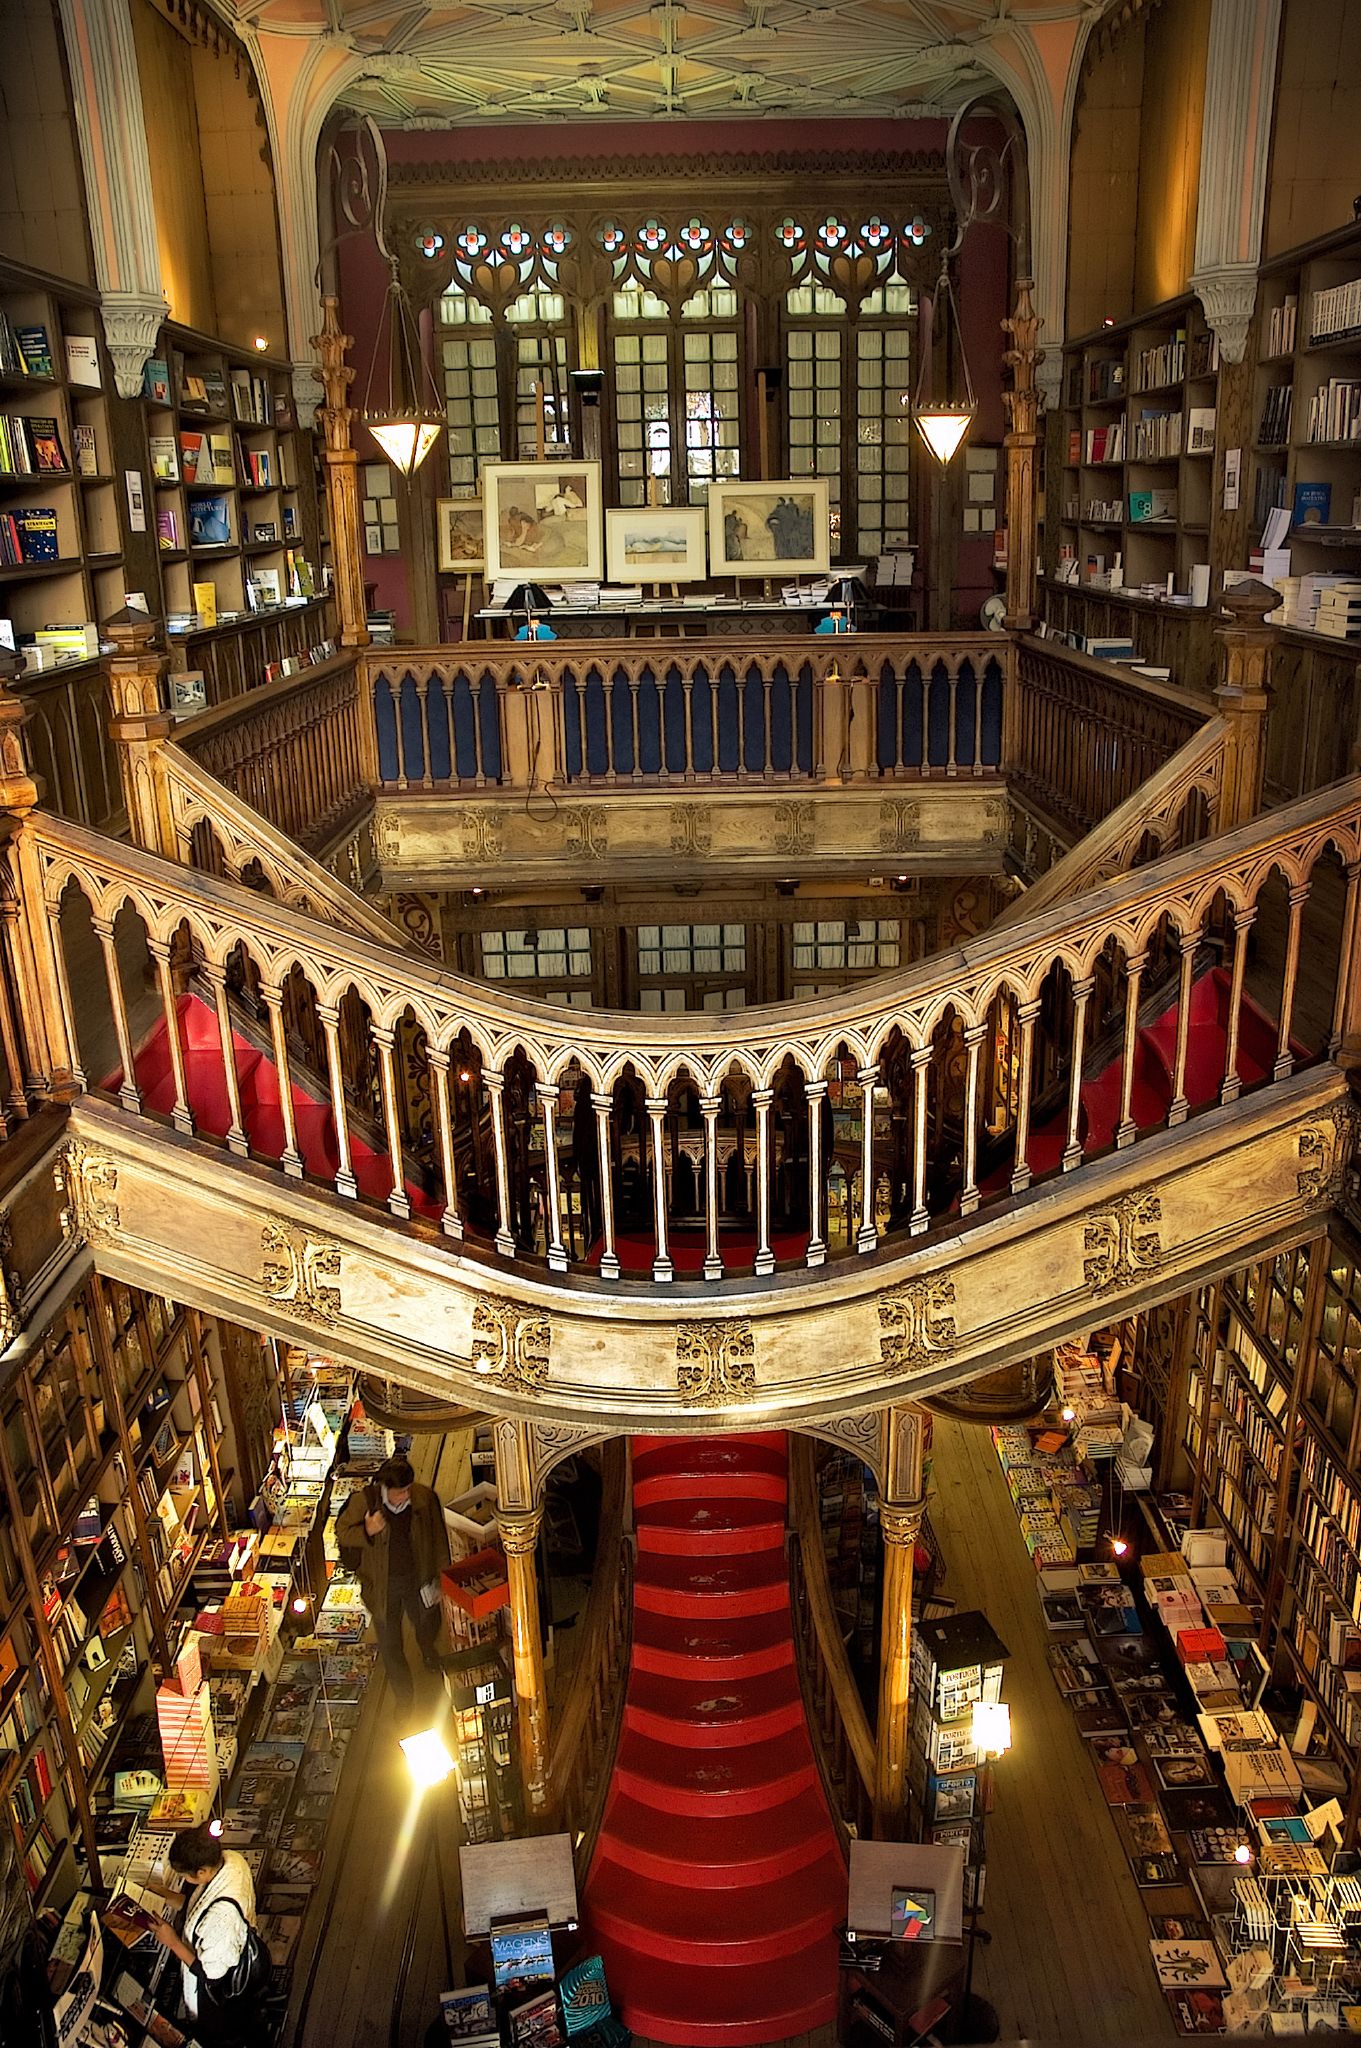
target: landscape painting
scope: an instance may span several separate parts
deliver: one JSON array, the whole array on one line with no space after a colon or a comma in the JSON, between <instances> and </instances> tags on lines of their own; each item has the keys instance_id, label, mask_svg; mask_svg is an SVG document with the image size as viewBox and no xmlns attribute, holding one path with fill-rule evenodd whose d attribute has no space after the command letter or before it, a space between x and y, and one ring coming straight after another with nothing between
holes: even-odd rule
<instances>
[{"instance_id":1,"label":"landscape painting","mask_svg":"<svg viewBox=\"0 0 1361 2048\"><path fill-rule=\"evenodd\" d=\"M439 568L441 572L474 573L482 570L485 559L484 530L484 507L479 499L439 499L436 503Z\"/></svg>"},{"instance_id":2,"label":"landscape painting","mask_svg":"<svg viewBox=\"0 0 1361 2048\"><path fill-rule=\"evenodd\" d=\"M714 575L787 577L793 575L826 573L829 567L829 488L826 479L750 483L712 481L708 492L710 567Z\"/></svg>"},{"instance_id":3,"label":"landscape painting","mask_svg":"<svg viewBox=\"0 0 1361 2048\"><path fill-rule=\"evenodd\" d=\"M509 577L540 583L568 580L599 581L602 572L601 470L599 462L547 462L539 463L485 463L482 468L482 488L485 513L486 569L489 579Z\"/></svg>"},{"instance_id":4,"label":"landscape painting","mask_svg":"<svg viewBox=\"0 0 1361 2048\"><path fill-rule=\"evenodd\" d=\"M614 583L658 582L675 583L703 580L707 572L706 551L706 514L703 507L649 507L645 508L612 508L606 512L606 537L608 577Z\"/></svg>"}]
</instances>

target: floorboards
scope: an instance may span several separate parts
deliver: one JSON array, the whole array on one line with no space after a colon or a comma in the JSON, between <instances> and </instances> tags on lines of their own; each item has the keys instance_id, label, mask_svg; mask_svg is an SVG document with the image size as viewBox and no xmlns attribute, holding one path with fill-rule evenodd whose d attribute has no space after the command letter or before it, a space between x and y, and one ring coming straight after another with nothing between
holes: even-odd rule
<instances>
[{"instance_id":1,"label":"floorboards","mask_svg":"<svg viewBox=\"0 0 1361 2048\"><path fill-rule=\"evenodd\" d=\"M1009 1647L1003 1691L1011 1707L1014 1749L997 1765L995 1810L988 1821L986 1907L981 1919L993 1940L976 1951L975 1986L998 2010L1002 2041L1122 2042L1170 2038L1176 2033L1150 1964L1145 1896L1138 1892L1092 1762L1047 1668L1048 1641L1034 1584L1034 1569L1022 1542L1012 1504L986 1428L936 1419L931 1517L948 1565L943 1592L959 1609L980 1608Z\"/></svg>"}]
</instances>

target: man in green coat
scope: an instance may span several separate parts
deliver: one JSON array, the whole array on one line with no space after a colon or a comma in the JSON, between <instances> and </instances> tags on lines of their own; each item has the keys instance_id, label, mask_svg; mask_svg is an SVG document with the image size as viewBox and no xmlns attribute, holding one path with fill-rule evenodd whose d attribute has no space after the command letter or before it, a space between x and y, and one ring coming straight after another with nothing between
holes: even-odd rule
<instances>
[{"instance_id":1,"label":"man in green coat","mask_svg":"<svg viewBox=\"0 0 1361 2048\"><path fill-rule=\"evenodd\" d=\"M400 1454L388 1459L373 1481L350 1496L337 1520L336 1535L342 1564L358 1576L363 1600L375 1627L383 1661L399 1713L411 1710L415 1688L404 1648L403 1617L409 1617L427 1670L440 1670L436 1647L440 1624L440 1572L451 1556L441 1504L432 1488L416 1482L410 1461Z\"/></svg>"}]
</instances>

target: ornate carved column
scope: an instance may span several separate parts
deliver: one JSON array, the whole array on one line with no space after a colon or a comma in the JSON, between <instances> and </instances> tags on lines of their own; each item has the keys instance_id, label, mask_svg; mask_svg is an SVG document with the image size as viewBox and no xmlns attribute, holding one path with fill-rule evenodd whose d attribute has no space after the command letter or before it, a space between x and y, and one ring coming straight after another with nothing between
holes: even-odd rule
<instances>
[{"instance_id":1,"label":"ornate carved column","mask_svg":"<svg viewBox=\"0 0 1361 2048\"><path fill-rule=\"evenodd\" d=\"M538 1082L536 1091L541 1108L544 1136L547 1263L551 1271L564 1272L568 1271L568 1256L562 1236L560 1182L557 1142L557 1119L558 1089L554 1083Z\"/></svg>"},{"instance_id":2,"label":"ornate carved column","mask_svg":"<svg viewBox=\"0 0 1361 2048\"><path fill-rule=\"evenodd\" d=\"M966 1028L964 1035L967 1059L964 1131L963 1176L960 1199L961 1216L971 1214L979 1207L980 1193L976 1176L979 1109L979 1069L981 1052L986 1033L986 1025L975 1025Z\"/></svg>"},{"instance_id":3,"label":"ornate carved column","mask_svg":"<svg viewBox=\"0 0 1361 2048\"><path fill-rule=\"evenodd\" d=\"M281 1116L285 1141L280 1163L288 1177L302 1178L303 1164L297 1141L296 1121L282 1004L282 987L262 985L259 992L268 1012L277 1075Z\"/></svg>"},{"instance_id":4,"label":"ornate carved column","mask_svg":"<svg viewBox=\"0 0 1361 2048\"><path fill-rule=\"evenodd\" d=\"M757 1245L753 1272L758 1276L766 1276L775 1271L775 1261L770 1242L771 1191L772 1175L770 1114L773 1101L773 1089L754 1090L752 1097L757 1119Z\"/></svg>"},{"instance_id":5,"label":"ornate carved column","mask_svg":"<svg viewBox=\"0 0 1361 2048\"><path fill-rule=\"evenodd\" d=\"M1013 371L1012 388L1002 393L1009 425L1004 441L1006 457L1006 625L1013 630L1029 630L1036 615L1037 540L1037 492L1036 453L1041 437L1038 429L1040 394L1035 372L1045 353L1036 346L1041 321L1032 303L1033 281L1027 277L1018 280L1016 302L1012 314L1000 324L1012 340L1002 359Z\"/></svg>"},{"instance_id":6,"label":"ornate carved column","mask_svg":"<svg viewBox=\"0 0 1361 2048\"><path fill-rule=\"evenodd\" d=\"M665 1166L665 1117L668 1105L665 1097L646 1097L645 1104L650 1124L653 1173L655 1254L653 1264L653 1280L659 1284L672 1282L674 1269L668 1253L667 1221L667 1184Z\"/></svg>"},{"instance_id":7,"label":"ornate carved column","mask_svg":"<svg viewBox=\"0 0 1361 2048\"><path fill-rule=\"evenodd\" d=\"M1020 1043L1018 1065L1016 1133L1014 1164L1010 1182L1012 1192L1019 1193L1030 1187L1031 1175L1027 1154L1029 1133L1034 1059L1034 1028L1042 1006L1037 1000L1018 1005L1016 1014L1020 1030Z\"/></svg>"},{"instance_id":8,"label":"ornate carved column","mask_svg":"<svg viewBox=\"0 0 1361 2048\"><path fill-rule=\"evenodd\" d=\"M516 1247L514 1233L511 1225L509 1173L505 1121L504 1090L504 1074L499 1071L483 1068L483 1081L488 1091L491 1112L497 1203L498 1225L495 1237L496 1249L504 1256L513 1257Z\"/></svg>"},{"instance_id":9,"label":"ornate carved column","mask_svg":"<svg viewBox=\"0 0 1361 2048\"><path fill-rule=\"evenodd\" d=\"M1228 831L1257 817L1262 807L1267 721L1270 703L1270 668L1280 632L1267 622L1267 615L1281 604L1280 594L1255 578L1224 593L1219 604L1230 615L1229 622L1217 624L1215 634L1220 653L1220 675L1213 697L1218 713L1228 723L1221 798L1215 821L1218 831Z\"/></svg>"},{"instance_id":10,"label":"ornate carved column","mask_svg":"<svg viewBox=\"0 0 1361 2048\"><path fill-rule=\"evenodd\" d=\"M924 1499L905 1503L880 1502L879 1517L883 1543L883 1570L879 1688L876 1726L875 1839L900 1839L904 1823L904 1794L908 1741L913 1573L913 1563L925 1508Z\"/></svg>"},{"instance_id":11,"label":"ornate carved column","mask_svg":"<svg viewBox=\"0 0 1361 2048\"><path fill-rule=\"evenodd\" d=\"M528 1815L533 1821L547 1813L549 1794L549 1728L535 1559L543 1508L520 1513L497 1510L497 1524L507 1561L510 1603L513 1674L517 1703L522 1778Z\"/></svg>"},{"instance_id":12,"label":"ornate carved column","mask_svg":"<svg viewBox=\"0 0 1361 2048\"><path fill-rule=\"evenodd\" d=\"M373 1026L371 1033L378 1054L380 1093L392 1181L388 1202L389 1210L400 1218L409 1218L411 1211L410 1200L405 1189L394 1058L395 1032L390 1028Z\"/></svg>"},{"instance_id":13,"label":"ornate carved column","mask_svg":"<svg viewBox=\"0 0 1361 2048\"><path fill-rule=\"evenodd\" d=\"M113 921L96 917L92 922L92 928L100 943L103 955L109 997L121 1062L122 1077L118 1093L123 1108L133 1114L140 1114L142 1106L141 1095L137 1085L131 1036L115 945Z\"/></svg>"},{"instance_id":14,"label":"ornate carved column","mask_svg":"<svg viewBox=\"0 0 1361 2048\"><path fill-rule=\"evenodd\" d=\"M357 483L358 454L351 442L348 391L355 374L344 358L353 338L340 331L336 296L324 296L322 331L311 339L318 351L325 400L319 412L325 439L324 458L333 573L335 579L340 645L350 648L368 645Z\"/></svg>"},{"instance_id":15,"label":"ornate carved column","mask_svg":"<svg viewBox=\"0 0 1361 2048\"><path fill-rule=\"evenodd\" d=\"M874 1114L874 1094L879 1072L878 1065L857 1069L857 1078L862 1090L861 1212L855 1247L859 1253L866 1254L877 1249L878 1233L874 1220L873 1124Z\"/></svg>"},{"instance_id":16,"label":"ornate carved column","mask_svg":"<svg viewBox=\"0 0 1361 2048\"><path fill-rule=\"evenodd\" d=\"M426 1054L432 1078L432 1092L436 1130L445 1200L441 1221L442 1230L456 1240L463 1239L463 1224L457 1205L456 1169L451 1120L449 1090L450 1054L431 1046Z\"/></svg>"},{"instance_id":17,"label":"ornate carved column","mask_svg":"<svg viewBox=\"0 0 1361 2048\"><path fill-rule=\"evenodd\" d=\"M1221 357L1233 365L1243 360L1254 301L1263 222L1281 6L1281 0L1212 0L1206 64L1206 87L1202 123L1194 273L1190 280L1219 339Z\"/></svg>"},{"instance_id":18,"label":"ornate carved column","mask_svg":"<svg viewBox=\"0 0 1361 2048\"><path fill-rule=\"evenodd\" d=\"M1248 935L1256 921L1257 907L1253 905L1234 912L1234 952L1228 1008L1224 1076L1220 1091L1220 1102L1226 1104L1238 1099L1242 1085L1237 1066L1240 1022L1247 958Z\"/></svg>"},{"instance_id":19,"label":"ornate carved column","mask_svg":"<svg viewBox=\"0 0 1361 2048\"><path fill-rule=\"evenodd\" d=\"M599 1269L602 1279L617 1280L620 1275L620 1266L615 1245L614 1187L610 1124L612 1101L610 1095L593 1092L591 1099L596 1115L601 1194L602 1234L603 1246Z\"/></svg>"},{"instance_id":20,"label":"ornate carved column","mask_svg":"<svg viewBox=\"0 0 1361 2048\"><path fill-rule=\"evenodd\" d=\"M334 1006L318 1005L317 1016L322 1025L325 1038L333 1118L337 1140L338 1162L335 1184L338 1193L349 1199L357 1199L357 1181L353 1170L344 1087L343 1065L339 1033L339 1009Z\"/></svg>"},{"instance_id":21,"label":"ornate carved column","mask_svg":"<svg viewBox=\"0 0 1361 2048\"><path fill-rule=\"evenodd\" d=\"M1092 976L1073 983L1073 1025L1066 1143L1061 1162L1063 1171L1071 1171L1081 1163L1083 1148L1080 1132L1081 1090L1087 1014L1095 984Z\"/></svg>"},{"instance_id":22,"label":"ornate carved column","mask_svg":"<svg viewBox=\"0 0 1361 2048\"><path fill-rule=\"evenodd\" d=\"M720 1280L725 1270L719 1248L719 1217L717 1119L721 1108L721 1096L701 1096L700 1103L705 1133L705 1189L706 1251L703 1267L703 1277L707 1280Z\"/></svg>"},{"instance_id":23,"label":"ornate carved column","mask_svg":"<svg viewBox=\"0 0 1361 2048\"><path fill-rule=\"evenodd\" d=\"M154 349L157 332L169 310L162 284L154 204L130 0L59 0L86 192L96 275L101 294L105 335L119 394L126 399L140 396L144 366Z\"/></svg>"},{"instance_id":24,"label":"ornate carved column","mask_svg":"<svg viewBox=\"0 0 1361 2048\"><path fill-rule=\"evenodd\" d=\"M827 1249L825 1229L826 1202L823 1153L823 1109L827 1095L827 1081L805 1082L805 1095L808 1117L809 1196L810 1234L806 1252L806 1266L815 1268L825 1262Z\"/></svg>"},{"instance_id":25,"label":"ornate carved column","mask_svg":"<svg viewBox=\"0 0 1361 2048\"><path fill-rule=\"evenodd\" d=\"M201 971L213 990L223 1063L224 1083L228 1098L230 1117L226 1140L229 1150L237 1156L245 1156L250 1148L244 1125L239 1078L236 1064L232 1026L227 998L225 969L215 963L204 962Z\"/></svg>"},{"instance_id":26,"label":"ornate carved column","mask_svg":"<svg viewBox=\"0 0 1361 2048\"><path fill-rule=\"evenodd\" d=\"M1146 950L1128 956L1126 960L1126 1000L1123 1030L1121 1112L1115 1136L1118 1149L1133 1144L1138 1129L1132 1112L1132 1100L1141 980L1148 957Z\"/></svg>"},{"instance_id":27,"label":"ornate carved column","mask_svg":"<svg viewBox=\"0 0 1361 2048\"><path fill-rule=\"evenodd\" d=\"M1189 1112L1189 1103L1185 1093L1187 1060L1188 1056L1195 955L1201 934L1198 929L1185 934L1180 945L1178 1013L1174 1058L1173 1093L1168 1112L1169 1128L1185 1122Z\"/></svg>"},{"instance_id":28,"label":"ornate carved column","mask_svg":"<svg viewBox=\"0 0 1361 2048\"><path fill-rule=\"evenodd\" d=\"M105 635L114 643L115 653L106 659L105 668L112 710L109 731L116 749L131 838L137 846L175 861L181 856L156 756L174 728L166 704L167 655L155 649L156 627L145 614L125 609L103 627Z\"/></svg>"},{"instance_id":29,"label":"ornate carved column","mask_svg":"<svg viewBox=\"0 0 1361 2048\"><path fill-rule=\"evenodd\" d=\"M913 1096L913 1204L909 1225L910 1235L926 1232L930 1221L926 1195L927 1094L932 1054L930 1046L913 1049L910 1059Z\"/></svg>"},{"instance_id":30,"label":"ornate carved column","mask_svg":"<svg viewBox=\"0 0 1361 2048\"><path fill-rule=\"evenodd\" d=\"M148 950L156 967L175 1091L172 1120L176 1130L186 1135L193 1135L194 1123L188 1099L187 1079L172 966L173 954L170 942L154 938L148 940Z\"/></svg>"},{"instance_id":31,"label":"ornate carved column","mask_svg":"<svg viewBox=\"0 0 1361 2048\"><path fill-rule=\"evenodd\" d=\"M31 770L23 731L28 713L13 688L23 667L19 655L0 649L0 936L15 1008L13 1025L19 1039L16 1070L11 1073L11 1094L34 1100L68 1100L79 1090L77 1053L61 997L58 973L59 932L45 915L43 878L26 825L39 797Z\"/></svg>"}]
</instances>

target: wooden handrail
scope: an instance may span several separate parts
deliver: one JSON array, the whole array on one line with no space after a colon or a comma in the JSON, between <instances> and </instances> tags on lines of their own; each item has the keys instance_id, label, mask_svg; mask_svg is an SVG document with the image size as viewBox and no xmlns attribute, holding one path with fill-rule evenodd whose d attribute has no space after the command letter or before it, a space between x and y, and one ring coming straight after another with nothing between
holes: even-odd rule
<instances>
[{"instance_id":1,"label":"wooden handrail","mask_svg":"<svg viewBox=\"0 0 1361 2048\"><path fill-rule=\"evenodd\" d=\"M814 1442L809 1438L791 1434L789 1442L790 1542L796 1641L810 1730L831 1809L843 1836L868 1833L873 1810L876 1769L874 1737L850 1665L831 1595L817 1503Z\"/></svg>"},{"instance_id":2,"label":"wooden handrail","mask_svg":"<svg viewBox=\"0 0 1361 2048\"><path fill-rule=\"evenodd\" d=\"M620 1437L605 1444L602 1455L602 1500L591 1587L567 1698L554 1713L549 1775L550 1807L558 1827L578 1836L577 1864L579 1879L584 1879L598 1831L622 1717L632 1625L632 1538L628 1531L631 1465L629 1440Z\"/></svg>"}]
</instances>

